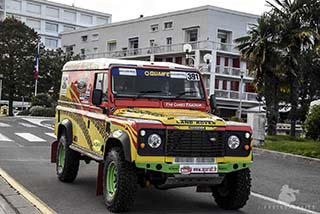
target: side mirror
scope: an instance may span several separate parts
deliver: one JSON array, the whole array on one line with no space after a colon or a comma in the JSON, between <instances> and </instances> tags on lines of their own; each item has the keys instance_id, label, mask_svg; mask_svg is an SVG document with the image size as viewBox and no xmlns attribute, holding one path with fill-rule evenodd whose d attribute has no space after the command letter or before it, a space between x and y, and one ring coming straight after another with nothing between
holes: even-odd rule
<instances>
[{"instance_id":1,"label":"side mirror","mask_svg":"<svg viewBox=\"0 0 320 214\"><path fill-rule=\"evenodd\" d=\"M217 106L216 102L216 98L215 94L211 94L213 95L210 95L210 101L209 99L210 103L210 106L212 110L212 112L215 112Z\"/></svg>"},{"instance_id":2,"label":"side mirror","mask_svg":"<svg viewBox=\"0 0 320 214\"><path fill-rule=\"evenodd\" d=\"M92 95L92 102L94 105L99 106L102 102L103 94L102 90L98 89L94 89Z\"/></svg>"}]
</instances>

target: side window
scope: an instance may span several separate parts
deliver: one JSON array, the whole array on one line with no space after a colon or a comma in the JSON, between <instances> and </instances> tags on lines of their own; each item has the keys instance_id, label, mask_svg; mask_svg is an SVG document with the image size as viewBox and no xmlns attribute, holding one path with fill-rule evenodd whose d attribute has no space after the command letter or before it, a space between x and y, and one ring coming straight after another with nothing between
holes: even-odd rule
<instances>
[{"instance_id":1,"label":"side window","mask_svg":"<svg viewBox=\"0 0 320 214\"><path fill-rule=\"evenodd\" d=\"M95 77L95 89L99 89L103 91L103 101L107 101L108 81L108 77L107 73L97 73Z\"/></svg>"}]
</instances>

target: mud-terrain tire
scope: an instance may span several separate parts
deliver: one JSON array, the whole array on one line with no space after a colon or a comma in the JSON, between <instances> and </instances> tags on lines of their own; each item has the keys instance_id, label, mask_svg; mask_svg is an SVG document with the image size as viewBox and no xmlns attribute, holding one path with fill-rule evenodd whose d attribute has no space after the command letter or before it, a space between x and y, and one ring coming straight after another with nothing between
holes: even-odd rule
<instances>
[{"instance_id":1,"label":"mud-terrain tire","mask_svg":"<svg viewBox=\"0 0 320 214\"><path fill-rule=\"evenodd\" d=\"M222 208L228 210L237 210L244 207L249 198L251 185L251 180L250 171L249 168L237 171L227 174L222 184L212 188L212 194L215 199L215 202Z\"/></svg>"},{"instance_id":2,"label":"mud-terrain tire","mask_svg":"<svg viewBox=\"0 0 320 214\"><path fill-rule=\"evenodd\" d=\"M66 143L68 142L65 133L62 133L59 139L59 141L57 151L56 171L58 178L60 181L69 183L73 182L76 178L78 173L79 167L80 157L80 153L77 152L69 148L69 145Z\"/></svg>"},{"instance_id":3,"label":"mud-terrain tire","mask_svg":"<svg viewBox=\"0 0 320 214\"><path fill-rule=\"evenodd\" d=\"M136 194L137 188L137 176L135 168L132 163L126 161L124 155L122 148L118 147L114 147L109 151L105 161L104 167L103 180L103 193L105 205L106 205L108 210L112 212L125 212L129 210L133 206Z\"/></svg>"}]
</instances>

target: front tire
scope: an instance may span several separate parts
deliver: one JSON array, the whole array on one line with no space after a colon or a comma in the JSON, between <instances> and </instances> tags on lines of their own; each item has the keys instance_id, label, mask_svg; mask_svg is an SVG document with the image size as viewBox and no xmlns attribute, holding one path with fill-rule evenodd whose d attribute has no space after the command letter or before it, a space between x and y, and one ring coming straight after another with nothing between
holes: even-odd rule
<instances>
[{"instance_id":1,"label":"front tire","mask_svg":"<svg viewBox=\"0 0 320 214\"><path fill-rule=\"evenodd\" d=\"M79 169L80 155L79 153L69 148L69 145L67 144L67 140L66 136L63 132L59 140L57 155L56 170L56 172L59 180L63 182L71 183L72 182L76 179L77 175Z\"/></svg>"},{"instance_id":2,"label":"front tire","mask_svg":"<svg viewBox=\"0 0 320 214\"><path fill-rule=\"evenodd\" d=\"M104 201L106 205L108 210L112 212L124 212L129 210L132 206L134 202L137 189L137 177L135 169L133 165L125 160L123 151L120 147L115 147L110 150L106 158L104 166L104 180L103 185Z\"/></svg>"},{"instance_id":3,"label":"front tire","mask_svg":"<svg viewBox=\"0 0 320 214\"><path fill-rule=\"evenodd\" d=\"M222 208L228 210L237 210L244 207L249 198L251 185L251 178L249 169L244 169L242 170L236 171L226 175L226 176L222 184L212 188L212 193L214 197L217 204Z\"/></svg>"}]
</instances>

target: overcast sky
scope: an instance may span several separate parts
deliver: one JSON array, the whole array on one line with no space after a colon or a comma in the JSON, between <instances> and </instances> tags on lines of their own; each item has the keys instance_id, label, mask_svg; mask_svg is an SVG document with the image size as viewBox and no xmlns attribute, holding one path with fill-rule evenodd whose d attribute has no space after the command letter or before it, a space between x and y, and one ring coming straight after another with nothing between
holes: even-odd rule
<instances>
[{"instance_id":1,"label":"overcast sky","mask_svg":"<svg viewBox=\"0 0 320 214\"><path fill-rule=\"evenodd\" d=\"M70 5L74 4L75 6L98 11L112 14L112 22L116 22L126 20L138 18L142 14L145 16L153 15L179 10L195 7L206 5L211 5L250 13L260 15L264 12L268 10L265 0L50 0L52 1Z\"/></svg>"}]
</instances>

